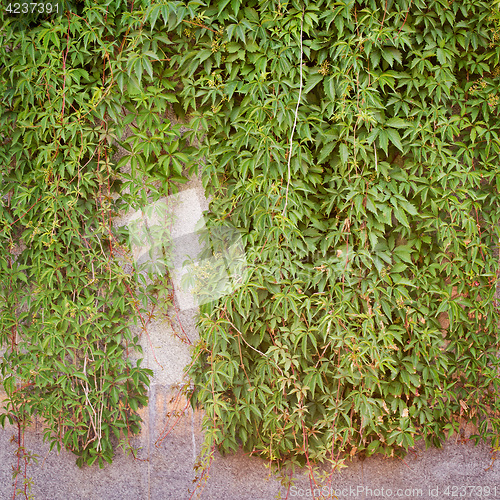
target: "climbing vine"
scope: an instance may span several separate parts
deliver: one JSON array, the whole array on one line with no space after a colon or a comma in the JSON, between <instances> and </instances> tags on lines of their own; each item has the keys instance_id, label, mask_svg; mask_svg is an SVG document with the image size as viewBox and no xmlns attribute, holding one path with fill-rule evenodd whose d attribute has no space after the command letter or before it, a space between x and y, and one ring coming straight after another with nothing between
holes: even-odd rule
<instances>
[{"instance_id":1,"label":"climbing vine","mask_svg":"<svg viewBox=\"0 0 500 500\"><path fill-rule=\"evenodd\" d=\"M127 230L113 227L112 218L126 209L138 209L170 193L198 165L211 202L206 228L221 235L227 227L241 234L248 266L239 286L223 297L200 307L200 336L189 372L196 387L191 401L205 410L206 452L244 450L277 465L309 466L326 460L339 467L350 455L402 455L420 439L436 447L466 419L476 426L475 441L484 439L499 447L498 311L495 299L499 211L499 13L492 1L365 0L271 1L211 0L204 2L86 1L68 3L61 17L45 14L25 22L14 15L0 14L1 174L2 178L0 340L5 352L0 368L7 397L3 418L26 425L35 414L44 418L52 445L65 446L80 455L79 464L112 459L114 440L139 431L138 407L145 404L150 372L128 358L140 345L128 324L135 318L145 330L151 303L167 306L171 297L167 274L145 276L132 260L127 268ZM188 133L169 121L170 105L179 117L190 120ZM119 144L128 152L121 160L115 156Z\"/></svg>"},{"instance_id":2,"label":"climbing vine","mask_svg":"<svg viewBox=\"0 0 500 500\"><path fill-rule=\"evenodd\" d=\"M185 27L186 9L180 4L170 5L179 53L170 61L182 74L182 106L192 114L192 131L200 130L201 145L196 154L211 201L208 228L229 227L239 231L246 246L247 274L242 285L221 299L201 307L196 361L190 372L197 387L192 401L204 407L207 452L215 445L224 453L242 449L280 467L286 464L311 467L326 460L339 468L348 457L381 454L400 457L420 439L437 447L466 420L475 425L474 442L485 439L497 448L500 426L498 402L498 309L495 297L499 214L499 132L498 99L499 77L498 10L491 2L403 1L207 1Z\"/></svg>"},{"instance_id":3,"label":"climbing vine","mask_svg":"<svg viewBox=\"0 0 500 500\"><path fill-rule=\"evenodd\" d=\"M18 445L22 447L21 433L36 416L44 422L46 439L59 450L64 447L78 455L77 465L111 462L118 442L130 449L129 437L140 432L139 408L147 404L147 389L153 371L142 366L140 338L150 320L158 313L166 313L172 294L168 272L159 272L168 257L160 252L156 268L148 270L136 263L131 253L129 229L113 225L113 219L132 210L145 210L145 206L175 191L178 184L185 181L184 170L188 160L178 125L170 123L169 105L175 101L173 71L165 64L168 39L162 32L145 29L140 3L114 2L65 2L65 11L58 16L47 13L27 18L4 11L0 15L0 121L1 125L0 150L1 201L0 210L0 343L3 349L0 371L6 396L0 422L16 423L20 430ZM165 240L150 229L152 252ZM22 463L30 457L22 452L15 474Z\"/></svg>"}]
</instances>

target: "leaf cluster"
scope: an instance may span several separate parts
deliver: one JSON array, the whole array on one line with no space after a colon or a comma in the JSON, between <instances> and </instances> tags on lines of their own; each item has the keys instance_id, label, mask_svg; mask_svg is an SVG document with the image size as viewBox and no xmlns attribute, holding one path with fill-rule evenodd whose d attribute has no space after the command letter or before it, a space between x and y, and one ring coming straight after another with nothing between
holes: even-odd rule
<instances>
[{"instance_id":1,"label":"leaf cluster","mask_svg":"<svg viewBox=\"0 0 500 500\"><path fill-rule=\"evenodd\" d=\"M196 385L195 401L205 408L207 439L225 452L242 448L278 464L338 461L355 454L403 454L419 439L437 446L466 419L476 425L475 439L498 440L498 309L494 298L497 275L500 127L497 102L499 79L498 14L490 2L394 1L213 1L170 4L169 26L176 34L171 41L180 50L170 60L182 76L181 105L192 114L191 129L199 132L200 147L196 153L211 202L207 225L215 231L228 226L239 231L245 244L249 278L229 295L201 308L200 340L191 374Z\"/></svg>"},{"instance_id":2,"label":"leaf cluster","mask_svg":"<svg viewBox=\"0 0 500 500\"><path fill-rule=\"evenodd\" d=\"M7 398L0 422L21 422L24 428L36 416L45 421L45 437L57 448L65 447L79 456L78 465L111 462L117 441L127 439L141 430L138 409L147 403L147 391L152 371L141 366L139 336L132 332L133 321L143 331L155 307L167 309L170 299L168 272L161 275L143 270L131 257L129 230L112 225L114 216L139 209L176 190L178 182L185 182L186 148L178 126L171 126L170 104L175 102L173 70L164 64L170 41L161 30L143 29L145 4L118 1L69 3L63 16L40 16L26 25L19 16L0 15L0 176L1 180L0 231L0 343L4 351L0 369Z\"/></svg>"}]
</instances>

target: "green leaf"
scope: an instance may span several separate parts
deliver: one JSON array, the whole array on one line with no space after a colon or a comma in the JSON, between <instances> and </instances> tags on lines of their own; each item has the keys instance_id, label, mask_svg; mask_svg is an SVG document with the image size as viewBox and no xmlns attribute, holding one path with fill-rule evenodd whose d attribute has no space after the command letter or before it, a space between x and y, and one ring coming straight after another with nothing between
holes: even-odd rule
<instances>
[{"instance_id":1,"label":"green leaf","mask_svg":"<svg viewBox=\"0 0 500 500\"><path fill-rule=\"evenodd\" d=\"M335 81L335 79L331 76L325 79L324 80L324 89L327 96L332 102L334 102L336 98Z\"/></svg>"},{"instance_id":2,"label":"green leaf","mask_svg":"<svg viewBox=\"0 0 500 500\"><path fill-rule=\"evenodd\" d=\"M216 15L220 16L224 9L229 3L232 0L220 0L219 5L218 3L219 7L218 14Z\"/></svg>"},{"instance_id":3,"label":"green leaf","mask_svg":"<svg viewBox=\"0 0 500 500\"><path fill-rule=\"evenodd\" d=\"M27 276L22 272L20 272L16 274L17 277L26 283L28 282Z\"/></svg>"},{"instance_id":4,"label":"green leaf","mask_svg":"<svg viewBox=\"0 0 500 500\"><path fill-rule=\"evenodd\" d=\"M383 150L386 155L388 154L388 140L389 136L388 135L388 131L385 129L379 129L378 132L378 137L379 147Z\"/></svg>"},{"instance_id":5,"label":"green leaf","mask_svg":"<svg viewBox=\"0 0 500 500\"><path fill-rule=\"evenodd\" d=\"M370 456L377 452L377 451L381 444L379 440L374 440L368 445L366 449L368 457L369 456Z\"/></svg>"},{"instance_id":6,"label":"green leaf","mask_svg":"<svg viewBox=\"0 0 500 500\"><path fill-rule=\"evenodd\" d=\"M402 152L404 152L404 150L403 146L401 142L401 139L397 130L391 129L386 129L386 132L389 138L394 145Z\"/></svg>"},{"instance_id":7,"label":"green leaf","mask_svg":"<svg viewBox=\"0 0 500 500\"><path fill-rule=\"evenodd\" d=\"M403 119L396 117L395 117L386 121L385 125L389 127L400 128L406 128L409 126L409 122Z\"/></svg>"},{"instance_id":8,"label":"green leaf","mask_svg":"<svg viewBox=\"0 0 500 500\"><path fill-rule=\"evenodd\" d=\"M406 245L400 245L396 247L395 247L394 251L397 256L402 260L411 264L412 263L411 254L411 247L410 247Z\"/></svg>"},{"instance_id":9,"label":"green leaf","mask_svg":"<svg viewBox=\"0 0 500 500\"><path fill-rule=\"evenodd\" d=\"M152 59L155 60L160 60L159 56L154 52L152 51L145 51L143 54L143 58L147 57Z\"/></svg>"},{"instance_id":10,"label":"green leaf","mask_svg":"<svg viewBox=\"0 0 500 500\"><path fill-rule=\"evenodd\" d=\"M345 143L341 143L340 146L340 155L341 161L344 165L347 164L349 157L349 151L348 147Z\"/></svg>"},{"instance_id":11,"label":"green leaf","mask_svg":"<svg viewBox=\"0 0 500 500\"><path fill-rule=\"evenodd\" d=\"M371 69L376 69L379 65L381 57L381 52L379 49L375 49L371 51L370 55Z\"/></svg>"},{"instance_id":12,"label":"green leaf","mask_svg":"<svg viewBox=\"0 0 500 500\"><path fill-rule=\"evenodd\" d=\"M409 202L404 200L398 200L398 205L404 209L404 210L412 215L418 215L419 213L415 206Z\"/></svg>"},{"instance_id":13,"label":"green leaf","mask_svg":"<svg viewBox=\"0 0 500 500\"><path fill-rule=\"evenodd\" d=\"M322 163L332 152L337 144L337 142L331 142L327 143L322 149L318 157L318 163Z\"/></svg>"},{"instance_id":14,"label":"green leaf","mask_svg":"<svg viewBox=\"0 0 500 500\"><path fill-rule=\"evenodd\" d=\"M242 2L242 0L231 0L231 6L235 15L236 16L237 16Z\"/></svg>"},{"instance_id":15,"label":"green leaf","mask_svg":"<svg viewBox=\"0 0 500 500\"><path fill-rule=\"evenodd\" d=\"M137 80L140 86L141 81L143 68L142 64L142 60L139 58L137 58L133 66L133 69L136 75Z\"/></svg>"},{"instance_id":16,"label":"green leaf","mask_svg":"<svg viewBox=\"0 0 500 500\"><path fill-rule=\"evenodd\" d=\"M398 63L402 64L402 59L401 52L397 49L393 47L392 47L388 49L392 55L392 56Z\"/></svg>"},{"instance_id":17,"label":"green leaf","mask_svg":"<svg viewBox=\"0 0 500 500\"><path fill-rule=\"evenodd\" d=\"M391 272L394 273L400 273L407 269L407 265L401 262L399 262L392 266ZM406 254L409 258L410 253ZM411 262L411 257L410 260Z\"/></svg>"},{"instance_id":18,"label":"green leaf","mask_svg":"<svg viewBox=\"0 0 500 500\"><path fill-rule=\"evenodd\" d=\"M394 58L392 51L388 48L387 47L382 50L382 56L385 61L387 61L390 66L394 65L393 64Z\"/></svg>"},{"instance_id":19,"label":"green leaf","mask_svg":"<svg viewBox=\"0 0 500 500\"><path fill-rule=\"evenodd\" d=\"M405 226L405 227L410 228L408 220L404 211L400 210L400 209L395 207L393 210L394 215L399 222Z\"/></svg>"},{"instance_id":20,"label":"green leaf","mask_svg":"<svg viewBox=\"0 0 500 500\"><path fill-rule=\"evenodd\" d=\"M153 32L156 21L160 13L161 7L161 5L155 5L150 8L149 16L148 17L151 24L151 32L152 30Z\"/></svg>"},{"instance_id":21,"label":"green leaf","mask_svg":"<svg viewBox=\"0 0 500 500\"><path fill-rule=\"evenodd\" d=\"M151 63L147 57L145 57L142 59L142 63L143 67L147 72L152 79L153 76L153 69Z\"/></svg>"},{"instance_id":22,"label":"green leaf","mask_svg":"<svg viewBox=\"0 0 500 500\"><path fill-rule=\"evenodd\" d=\"M311 74L310 74L303 89L303 93L306 94L310 92L319 82L323 80L323 75L322 75L318 73L313 73Z\"/></svg>"}]
</instances>

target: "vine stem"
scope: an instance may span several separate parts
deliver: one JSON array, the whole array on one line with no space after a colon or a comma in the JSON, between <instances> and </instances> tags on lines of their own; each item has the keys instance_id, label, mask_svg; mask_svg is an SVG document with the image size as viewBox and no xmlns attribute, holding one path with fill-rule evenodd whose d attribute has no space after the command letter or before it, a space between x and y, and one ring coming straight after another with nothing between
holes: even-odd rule
<instances>
[{"instance_id":1,"label":"vine stem","mask_svg":"<svg viewBox=\"0 0 500 500\"><path fill-rule=\"evenodd\" d=\"M404 21L401 27L398 32L398 35L401 32L407 20L409 12L410 12L412 6L413 0L411 0L408 9L407 13L406 13Z\"/></svg>"},{"instance_id":2,"label":"vine stem","mask_svg":"<svg viewBox=\"0 0 500 500\"><path fill-rule=\"evenodd\" d=\"M20 473L21 447L21 424L19 420L17 420L18 434L18 439L17 444L18 442L17 459L17 466L15 478L15 483L14 483L12 500L14 500L17 495L18 474Z\"/></svg>"},{"instance_id":3,"label":"vine stem","mask_svg":"<svg viewBox=\"0 0 500 500\"><path fill-rule=\"evenodd\" d=\"M231 322L227 316L225 314L225 318L228 323L237 331L239 335L246 345L258 353L265 357L269 359L269 356L254 347L248 343L244 337L242 332ZM283 377L283 372L280 367L276 364L276 368L277 368Z\"/></svg>"},{"instance_id":4,"label":"vine stem","mask_svg":"<svg viewBox=\"0 0 500 500\"><path fill-rule=\"evenodd\" d=\"M185 406L178 416L177 414L177 420L174 423L170 428L171 429L166 430L168 426L168 420L163 430L160 435L160 437L156 440L155 445L158 448L169 434L171 433L177 424L185 413L190 404L193 395L192 391L190 395L187 399L187 402ZM176 397L174 402L174 406L176 404L183 389L181 389Z\"/></svg>"},{"instance_id":5,"label":"vine stem","mask_svg":"<svg viewBox=\"0 0 500 500\"><path fill-rule=\"evenodd\" d=\"M66 78L67 74L66 69L66 62L69 51L70 41L69 34L70 36L70 19L68 14L68 24L67 37L66 35L67 41L67 45L65 54L63 56L63 81L62 98L63 96L62 102L61 121L61 125L63 125L64 114L65 108L65 103L66 99L65 98L66 94L65 90L66 84Z\"/></svg>"},{"instance_id":6,"label":"vine stem","mask_svg":"<svg viewBox=\"0 0 500 500\"><path fill-rule=\"evenodd\" d=\"M191 24L198 27L206 29L213 32L214 33L218 34L218 32L207 26L206 25L194 22L193 21L183 20L183 22Z\"/></svg>"},{"instance_id":7,"label":"vine stem","mask_svg":"<svg viewBox=\"0 0 500 500\"><path fill-rule=\"evenodd\" d=\"M296 107L294 121L290 138L290 145L288 157L288 162L287 166L288 176L285 198L285 205L282 213L283 217L285 216L288 200L289 189L291 178L291 160L293 145L293 136L296 128L298 117L298 113L301 97L303 85L303 71L302 67L303 63L303 23L305 11L304 12L305 7L303 7L301 22L300 47L300 78L299 95Z\"/></svg>"}]
</instances>

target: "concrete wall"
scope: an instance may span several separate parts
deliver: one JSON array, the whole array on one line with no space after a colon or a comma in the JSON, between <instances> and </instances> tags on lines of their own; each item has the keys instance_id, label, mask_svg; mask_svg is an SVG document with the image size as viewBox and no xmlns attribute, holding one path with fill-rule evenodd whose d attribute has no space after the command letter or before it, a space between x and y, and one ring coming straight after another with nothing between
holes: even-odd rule
<instances>
[{"instance_id":1,"label":"concrete wall","mask_svg":"<svg viewBox=\"0 0 500 500\"><path fill-rule=\"evenodd\" d=\"M40 456L38 464L29 466L28 473L34 480L32 490L37 500L115 500L129 499L140 500L189 499L195 476L193 469L202 439L200 414L187 411L169 436L161 443L155 444L167 423L165 415L172 405L169 401L174 392L171 387L156 383L152 386L150 406L144 411L144 423L142 432L135 440L137 445L142 447L137 460L118 452L113 463L101 470L97 467L78 469L75 464L75 456L68 452L48 452L48 446L42 443L41 426L34 426L25 436L25 446ZM345 469L335 475L332 484L339 498L420 498L424 499L457 497L482 498L471 486L490 486L492 494L483 498L500 498L500 467L496 461L491 465L489 450L486 446L473 447L470 443L451 440L440 450L432 449L425 451L419 447L404 460L369 458L362 462L356 459ZM208 480L200 498L213 500L222 499L245 500L274 499L280 491L284 499L287 493L274 478L270 477L263 461L238 453L224 458L217 455L211 467ZM16 445L10 441L16 428L8 427L0 433L0 499L12 499L12 467L15 463ZM313 498L307 490L311 488L306 474L296 482L297 489L290 489L289 498ZM450 494L446 496L447 486Z\"/></svg>"},{"instance_id":2,"label":"concrete wall","mask_svg":"<svg viewBox=\"0 0 500 500\"><path fill-rule=\"evenodd\" d=\"M141 434L133 439L134 446L140 447L136 459L118 450L113 463L101 470L96 466L79 469L75 464L75 456L69 452L48 452L48 445L42 442L43 430L41 423L37 422L25 434L25 447L40 456L38 464L28 466L28 476L34 480L32 490L37 500L141 500L190 499L196 473L193 469L202 445L201 413L188 408L169 434L168 431L178 419L173 413L186 407L185 399L175 400L179 385L183 383L183 370L190 358L190 346L178 338L167 324L157 320L148 326L149 339L143 334L142 341L145 352L145 364L155 372L150 392L150 404L140 411L144 421ZM466 439L466 434L460 440L450 439L442 449L424 450L420 445L403 460L372 457L362 461L355 459L345 469L334 475L332 483L338 498L419 498L423 499L456 497L475 498L500 498L500 463L491 460L490 449L484 445L475 447ZM221 499L243 500L274 499L280 493L284 499L287 491L270 474L263 461L239 453L225 457L217 455L210 469L205 489L199 489L193 498L216 500ZM7 426L0 434L0 500L12 499L12 468L16 463L16 444L10 439L17 434L15 426ZM306 473L298 477L295 488L290 489L289 498L313 498L308 477ZM180 314L184 329L192 341L196 339L194 311L185 311ZM490 496L480 494L474 487L490 487Z\"/></svg>"},{"instance_id":3,"label":"concrete wall","mask_svg":"<svg viewBox=\"0 0 500 500\"><path fill-rule=\"evenodd\" d=\"M34 482L32 489L35 498L41 500L157 500L190 498L196 473L194 469L202 445L201 413L187 408L179 420L175 413L185 408L186 400L176 398L180 386L186 382L183 376L185 366L190 362L190 347L167 322L159 318L149 324L147 334L141 336L146 366L154 371L149 406L140 410L144 421L141 434L132 441L139 449L136 459L118 450L113 463L101 470L97 466L80 469L75 465L75 456L67 451L48 453L48 445L42 442L43 430L41 422L36 422L25 434L25 447L39 456L38 464L29 466L28 475ZM474 447L467 439L467 429L459 440L451 438L442 449L424 450L421 444L403 460L372 457L362 461L355 459L342 471L334 475L331 485L339 498L419 498L423 499L456 497L471 498L500 498L500 465L491 459L490 449L485 445ZM286 491L270 473L263 461L237 453L226 457L217 455L211 467L205 488L197 491L205 499L259 500L286 497ZM12 499L12 470L16 463L15 427L7 426L0 434L0 500ZM195 309L185 308L179 312L180 322L191 343L196 342ZM289 490L289 498L313 498L307 472L298 476L294 489ZM199 180L194 179L182 189L195 191L201 208L206 210L207 206ZM198 212L194 210L178 223L187 227L193 224ZM336 498L328 490L322 489L323 498ZM192 248L196 251L196 237L191 235ZM127 223L125 215L117 224Z\"/></svg>"}]
</instances>

